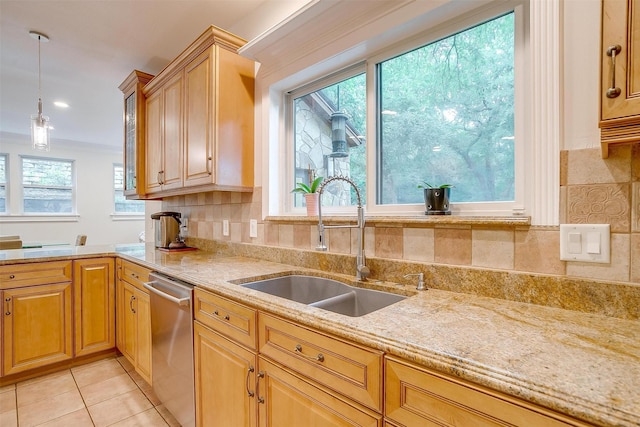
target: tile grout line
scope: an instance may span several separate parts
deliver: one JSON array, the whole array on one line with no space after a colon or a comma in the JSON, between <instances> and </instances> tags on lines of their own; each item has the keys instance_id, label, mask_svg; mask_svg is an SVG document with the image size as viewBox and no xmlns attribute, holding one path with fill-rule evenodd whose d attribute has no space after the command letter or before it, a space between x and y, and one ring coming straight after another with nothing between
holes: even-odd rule
<instances>
[{"instance_id":1,"label":"tile grout line","mask_svg":"<svg viewBox=\"0 0 640 427\"><path fill-rule=\"evenodd\" d=\"M91 413L88 408L87 404L78 384L75 376L72 369L69 370L72 376L74 382L83 402L83 404L93 426L95 427L95 423L91 414Z\"/></svg>"}]
</instances>

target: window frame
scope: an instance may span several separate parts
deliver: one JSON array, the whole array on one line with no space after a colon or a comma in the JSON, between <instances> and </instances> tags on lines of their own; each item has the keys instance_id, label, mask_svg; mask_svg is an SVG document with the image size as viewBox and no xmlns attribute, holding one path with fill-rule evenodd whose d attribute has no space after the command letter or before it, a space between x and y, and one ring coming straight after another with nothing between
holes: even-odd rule
<instances>
[{"instance_id":1,"label":"window frame","mask_svg":"<svg viewBox=\"0 0 640 427\"><path fill-rule=\"evenodd\" d=\"M116 200L116 191L118 191L115 184L116 168L119 167L122 169L122 174L123 178L122 183L122 194L126 202L136 202L132 200L127 200L125 194L125 171L123 163L112 163L112 186L113 213L110 215L114 218L122 219L132 217L135 219L139 219L140 217L144 217L145 213L144 208L142 212L126 211L118 211L116 208L117 205Z\"/></svg>"},{"instance_id":2,"label":"window frame","mask_svg":"<svg viewBox=\"0 0 640 427\"><path fill-rule=\"evenodd\" d=\"M20 197L21 199L20 214L26 217L73 217L77 215L77 180L76 161L72 159L38 156L24 154L20 154ZM24 159L33 159L63 163L69 163L71 166L71 186L69 187L71 190L71 212L61 212L57 213L43 212L25 212L24 205L25 198L24 169ZM45 185L43 188L47 188Z\"/></svg>"},{"instance_id":3,"label":"window frame","mask_svg":"<svg viewBox=\"0 0 640 427\"><path fill-rule=\"evenodd\" d=\"M4 158L4 182L0 182L0 187L4 187L5 199L5 211L0 211L0 215L8 215L10 212L10 173L9 154L5 153L0 153L0 157Z\"/></svg>"},{"instance_id":4,"label":"window frame","mask_svg":"<svg viewBox=\"0 0 640 427\"><path fill-rule=\"evenodd\" d=\"M507 202L475 202L453 203L450 208L454 214L469 216L505 216L522 215L527 211L525 195L526 187L525 177L528 173L529 165L524 161L526 154L524 147L531 143L526 119L530 114L526 99L531 96L525 85L528 77L527 69L530 56L527 33L530 14L528 1L523 0L491 5L416 34L366 57L364 61L314 80L295 89L283 91L285 147L285 159L286 171L279 187L282 194L288 194L294 182L295 154L293 119L293 99L363 72L358 67L365 67L367 112L366 121L366 197L367 203L365 211L369 214L384 216L411 216L424 215L424 204L378 205L378 166L379 126L377 118L378 93L377 68L378 64L389 59L514 11L514 51L515 77L514 130L516 141L514 162L515 166L515 200ZM294 208L293 196L281 198L279 211L285 214L304 214L304 208ZM326 213L351 213L354 207L322 207Z\"/></svg>"}]
</instances>

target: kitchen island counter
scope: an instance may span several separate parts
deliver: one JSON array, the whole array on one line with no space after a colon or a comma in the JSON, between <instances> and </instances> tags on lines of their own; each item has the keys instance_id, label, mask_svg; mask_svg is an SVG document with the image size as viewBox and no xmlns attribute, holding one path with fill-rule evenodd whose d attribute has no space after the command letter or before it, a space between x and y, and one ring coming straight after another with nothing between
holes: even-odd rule
<instances>
[{"instance_id":1,"label":"kitchen island counter","mask_svg":"<svg viewBox=\"0 0 640 427\"><path fill-rule=\"evenodd\" d=\"M148 245L89 246L58 249L0 251L0 265L84 257L116 255L246 304L406 359L435 370L461 378L597 425L612 426L640 426L640 322L535 305L433 289L417 292L414 286L374 281L359 285L352 277L251 258L221 255L205 251L174 253L161 252ZM339 279L353 285L387 290L411 296L404 300L361 317L349 317L245 288L237 284L285 274L310 274Z\"/></svg>"}]
</instances>

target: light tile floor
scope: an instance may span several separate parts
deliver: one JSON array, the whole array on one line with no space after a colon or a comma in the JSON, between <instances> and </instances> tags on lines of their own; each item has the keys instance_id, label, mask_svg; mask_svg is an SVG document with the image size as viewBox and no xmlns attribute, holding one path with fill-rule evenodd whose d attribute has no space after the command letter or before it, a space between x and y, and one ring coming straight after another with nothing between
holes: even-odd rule
<instances>
[{"instance_id":1,"label":"light tile floor","mask_svg":"<svg viewBox=\"0 0 640 427\"><path fill-rule=\"evenodd\" d=\"M116 358L109 358L89 364L35 378L0 388L0 427L11 427L56 426L63 427L104 427L109 426L180 427L175 419L160 403L153 393L150 386L137 374L129 362L123 356Z\"/></svg>"}]
</instances>

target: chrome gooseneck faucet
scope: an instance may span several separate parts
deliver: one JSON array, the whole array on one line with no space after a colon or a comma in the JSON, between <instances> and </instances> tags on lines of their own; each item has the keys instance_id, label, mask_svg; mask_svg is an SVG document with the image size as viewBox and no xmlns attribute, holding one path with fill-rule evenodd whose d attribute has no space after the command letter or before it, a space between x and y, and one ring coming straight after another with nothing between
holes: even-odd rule
<instances>
[{"instance_id":1,"label":"chrome gooseneck faucet","mask_svg":"<svg viewBox=\"0 0 640 427\"><path fill-rule=\"evenodd\" d=\"M357 266L356 271L356 279L364 281L369 276L370 271L366 264L364 245L365 219L360 192L354 181L347 177L341 176L335 176L327 178L323 181L318 189L318 213L319 221L318 225L319 241L316 250L323 251L327 251L327 247L325 244L325 228L359 228L358 251L356 262ZM321 199L323 191L326 185L334 181L338 180L346 182L352 186L356 192L358 204L357 209L357 223L354 225L336 225L328 226L323 224L322 217Z\"/></svg>"}]
</instances>

